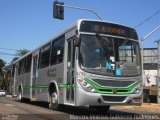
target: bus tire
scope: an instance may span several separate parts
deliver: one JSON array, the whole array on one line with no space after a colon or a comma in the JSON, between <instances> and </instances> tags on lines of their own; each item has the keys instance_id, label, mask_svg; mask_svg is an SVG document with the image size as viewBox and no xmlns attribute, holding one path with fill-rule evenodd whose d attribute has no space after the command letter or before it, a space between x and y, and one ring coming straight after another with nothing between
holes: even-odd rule
<instances>
[{"instance_id":1,"label":"bus tire","mask_svg":"<svg viewBox=\"0 0 160 120\"><path fill-rule=\"evenodd\" d=\"M22 97L22 89L20 87L19 92L18 98L20 102L24 102L23 98Z\"/></svg>"},{"instance_id":2,"label":"bus tire","mask_svg":"<svg viewBox=\"0 0 160 120\"><path fill-rule=\"evenodd\" d=\"M20 102L22 102L26 103L30 102L30 99L24 98L22 95L22 89L23 88L19 87L19 93L18 98Z\"/></svg>"},{"instance_id":3,"label":"bus tire","mask_svg":"<svg viewBox=\"0 0 160 120\"><path fill-rule=\"evenodd\" d=\"M19 93L19 97L18 97L21 102L22 96L22 91L20 89Z\"/></svg>"},{"instance_id":4,"label":"bus tire","mask_svg":"<svg viewBox=\"0 0 160 120\"><path fill-rule=\"evenodd\" d=\"M53 109L54 110L59 110L60 109L60 105L58 103L58 95L56 91L53 91L50 95L50 103L49 108Z\"/></svg>"},{"instance_id":5,"label":"bus tire","mask_svg":"<svg viewBox=\"0 0 160 120\"><path fill-rule=\"evenodd\" d=\"M18 92L18 96L17 96L20 101L21 101L22 97L22 90L21 85L19 85Z\"/></svg>"}]
</instances>

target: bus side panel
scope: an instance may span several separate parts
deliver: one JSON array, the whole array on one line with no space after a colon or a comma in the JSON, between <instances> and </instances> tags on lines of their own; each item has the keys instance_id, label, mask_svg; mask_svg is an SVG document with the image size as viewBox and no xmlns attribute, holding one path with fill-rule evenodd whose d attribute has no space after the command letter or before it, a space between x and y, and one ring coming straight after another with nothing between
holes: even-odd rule
<instances>
[{"instance_id":1,"label":"bus side panel","mask_svg":"<svg viewBox=\"0 0 160 120\"><path fill-rule=\"evenodd\" d=\"M36 86L36 96L37 100L42 101L48 101L49 103L49 99L48 86L50 82L51 81L55 80L57 82L57 86L58 85L63 83L64 65L62 62L61 64L59 64L49 67L42 69L38 71L38 76ZM60 94L59 98L60 102L63 102L63 94Z\"/></svg>"},{"instance_id":2,"label":"bus side panel","mask_svg":"<svg viewBox=\"0 0 160 120\"><path fill-rule=\"evenodd\" d=\"M30 82L30 76L31 74L30 73L26 73L25 76L23 83L22 81L23 85L22 83L23 91L23 97L26 98L30 99L30 87L31 89Z\"/></svg>"},{"instance_id":3,"label":"bus side panel","mask_svg":"<svg viewBox=\"0 0 160 120\"><path fill-rule=\"evenodd\" d=\"M14 88L13 93L13 95L16 96L18 96L18 86L19 82L18 69L19 67L17 62L15 65L14 81L14 85L13 90Z\"/></svg>"},{"instance_id":4,"label":"bus side panel","mask_svg":"<svg viewBox=\"0 0 160 120\"><path fill-rule=\"evenodd\" d=\"M24 76L20 75L18 76L17 76L15 84L15 95L18 96L19 96L19 86L20 86L22 82L22 77Z\"/></svg>"},{"instance_id":5,"label":"bus side panel","mask_svg":"<svg viewBox=\"0 0 160 120\"><path fill-rule=\"evenodd\" d=\"M16 80L15 87L16 91L15 91L17 96L18 96L20 91L19 87L21 87L22 92L22 96L23 98L27 98L30 99L30 73L26 73L28 74L23 74L18 76Z\"/></svg>"}]
</instances>

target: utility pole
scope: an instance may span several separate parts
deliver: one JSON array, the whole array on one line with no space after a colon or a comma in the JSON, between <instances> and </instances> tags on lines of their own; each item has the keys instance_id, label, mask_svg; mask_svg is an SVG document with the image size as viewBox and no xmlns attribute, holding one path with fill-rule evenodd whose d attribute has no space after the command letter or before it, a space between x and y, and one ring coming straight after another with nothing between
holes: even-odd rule
<instances>
[{"instance_id":1,"label":"utility pole","mask_svg":"<svg viewBox=\"0 0 160 120\"><path fill-rule=\"evenodd\" d=\"M144 74L143 69L144 71L143 65L144 67L143 63L144 65L143 57L144 53L143 48L144 41L156 31L160 28L160 25L157 27L145 36L141 38L141 57L142 71L142 83L144 86ZM158 78L157 87L159 83L159 88L158 86L159 89L157 89L157 103L160 103L160 88L159 78L160 74L159 74ZM158 63L159 65L159 62ZM142 98L142 100L143 100L143 99Z\"/></svg>"},{"instance_id":2,"label":"utility pole","mask_svg":"<svg viewBox=\"0 0 160 120\"><path fill-rule=\"evenodd\" d=\"M157 42L156 40L157 44L158 52L158 59L157 63L158 63L157 76L157 103L160 104L160 38Z\"/></svg>"}]
</instances>

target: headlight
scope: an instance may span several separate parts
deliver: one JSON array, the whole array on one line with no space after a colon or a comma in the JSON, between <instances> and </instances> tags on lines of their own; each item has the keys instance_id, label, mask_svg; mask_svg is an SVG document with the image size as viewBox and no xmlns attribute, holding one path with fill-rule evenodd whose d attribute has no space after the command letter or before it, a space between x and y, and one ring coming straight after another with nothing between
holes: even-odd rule
<instances>
[{"instance_id":1,"label":"headlight","mask_svg":"<svg viewBox=\"0 0 160 120\"><path fill-rule=\"evenodd\" d=\"M134 87L134 91L133 89L132 94L136 94L140 93L140 92L142 89L142 87L140 83L135 89Z\"/></svg>"},{"instance_id":2,"label":"headlight","mask_svg":"<svg viewBox=\"0 0 160 120\"><path fill-rule=\"evenodd\" d=\"M141 90L141 88L135 88L132 93L134 94L138 94Z\"/></svg>"},{"instance_id":3,"label":"headlight","mask_svg":"<svg viewBox=\"0 0 160 120\"><path fill-rule=\"evenodd\" d=\"M96 91L89 83L84 80L80 78L76 81L80 84L80 85L85 91L95 93Z\"/></svg>"}]
</instances>

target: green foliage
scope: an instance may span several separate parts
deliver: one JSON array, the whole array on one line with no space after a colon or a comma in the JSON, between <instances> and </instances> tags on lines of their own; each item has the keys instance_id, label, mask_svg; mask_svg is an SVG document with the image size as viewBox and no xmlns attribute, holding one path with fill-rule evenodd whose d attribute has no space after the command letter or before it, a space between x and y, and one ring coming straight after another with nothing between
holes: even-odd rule
<instances>
[{"instance_id":1,"label":"green foliage","mask_svg":"<svg viewBox=\"0 0 160 120\"><path fill-rule=\"evenodd\" d=\"M12 63L21 57L31 51L27 49L19 49L21 50L17 50L16 55L18 57L14 57L11 62Z\"/></svg>"},{"instance_id":2,"label":"green foliage","mask_svg":"<svg viewBox=\"0 0 160 120\"><path fill-rule=\"evenodd\" d=\"M0 69L4 67L6 63L4 63L6 62L1 59L0 60Z\"/></svg>"},{"instance_id":3,"label":"green foliage","mask_svg":"<svg viewBox=\"0 0 160 120\"><path fill-rule=\"evenodd\" d=\"M3 86L4 81L3 83L4 79L4 73L3 69L5 65L6 64L4 60L0 59L0 89L4 87Z\"/></svg>"},{"instance_id":4,"label":"green foliage","mask_svg":"<svg viewBox=\"0 0 160 120\"><path fill-rule=\"evenodd\" d=\"M11 64L6 66L6 62L4 60L0 59L0 89L3 89L7 91L8 92L10 92L10 88L9 88L11 84L12 76L11 77L12 69L11 71L12 67L12 63L18 59L19 58L28 53L30 50L26 49L20 49L19 51L18 49L16 53L17 57L13 58L12 62L10 63Z\"/></svg>"},{"instance_id":5,"label":"green foliage","mask_svg":"<svg viewBox=\"0 0 160 120\"><path fill-rule=\"evenodd\" d=\"M31 51L27 49L20 49L19 51L18 49L16 55L20 57L28 53L29 52Z\"/></svg>"}]
</instances>

